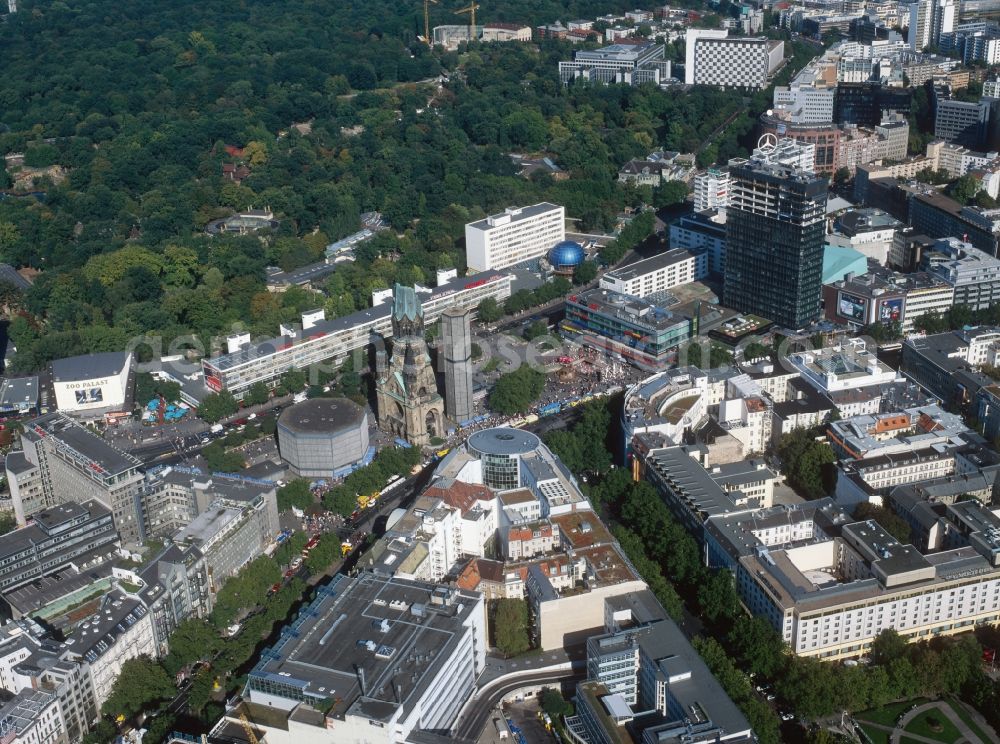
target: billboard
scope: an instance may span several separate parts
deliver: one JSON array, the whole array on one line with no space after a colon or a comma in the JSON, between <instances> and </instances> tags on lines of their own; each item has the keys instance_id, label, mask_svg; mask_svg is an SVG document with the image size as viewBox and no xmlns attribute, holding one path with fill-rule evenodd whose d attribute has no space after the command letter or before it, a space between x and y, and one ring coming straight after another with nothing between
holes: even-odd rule
<instances>
[{"instance_id":1,"label":"billboard","mask_svg":"<svg viewBox=\"0 0 1000 744\"><path fill-rule=\"evenodd\" d=\"M882 300L879 305L879 321L883 323L889 323L900 322L902 318L903 301L902 297Z\"/></svg>"},{"instance_id":2,"label":"billboard","mask_svg":"<svg viewBox=\"0 0 1000 744\"><path fill-rule=\"evenodd\" d=\"M867 304L866 299L842 292L839 294L838 309L838 314L847 319L862 324L866 324L866 314Z\"/></svg>"},{"instance_id":3,"label":"billboard","mask_svg":"<svg viewBox=\"0 0 1000 744\"><path fill-rule=\"evenodd\" d=\"M90 388L74 390L76 403L79 405L88 405L103 403L103 390L99 387L90 387Z\"/></svg>"}]
</instances>

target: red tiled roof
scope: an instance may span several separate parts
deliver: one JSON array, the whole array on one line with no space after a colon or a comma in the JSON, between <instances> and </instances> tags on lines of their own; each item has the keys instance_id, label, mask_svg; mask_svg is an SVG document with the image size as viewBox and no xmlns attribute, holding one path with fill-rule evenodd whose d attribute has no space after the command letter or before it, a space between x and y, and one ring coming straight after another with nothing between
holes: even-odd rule
<instances>
[{"instance_id":1,"label":"red tiled roof","mask_svg":"<svg viewBox=\"0 0 1000 744\"><path fill-rule=\"evenodd\" d=\"M504 582L503 563L483 558L472 558L459 575L456 583L459 588L470 591L477 590L483 581L499 585Z\"/></svg>"},{"instance_id":2,"label":"red tiled roof","mask_svg":"<svg viewBox=\"0 0 1000 744\"><path fill-rule=\"evenodd\" d=\"M447 487L433 485L424 492L425 496L440 499L450 506L459 510L464 514L475 506L477 501L489 501L494 497L486 486L461 482L456 480Z\"/></svg>"},{"instance_id":3,"label":"red tiled roof","mask_svg":"<svg viewBox=\"0 0 1000 744\"><path fill-rule=\"evenodd\" d=\"M539 531L540 537L546 538L552 537L553 533L552 525L544 524L533 526L513 526L509 528L508 535L508 542L524 541L533 539L534 533Z\"/></svg>"}]
</instances>

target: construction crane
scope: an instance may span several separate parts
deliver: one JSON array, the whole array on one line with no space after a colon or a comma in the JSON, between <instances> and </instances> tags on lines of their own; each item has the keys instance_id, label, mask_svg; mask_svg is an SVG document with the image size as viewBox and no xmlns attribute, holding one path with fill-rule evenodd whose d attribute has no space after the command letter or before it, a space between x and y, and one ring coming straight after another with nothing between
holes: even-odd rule
<instances>
[{"instance_id":1,"label":"construction crane","mask_svg":"<svg viewBox=\"0 0 1000 744\"><path fill-rule=\"evenodd\" d=\"M256 736L248 718L245 713L246 712L240 711L239 717L243 728L248 738L249 744L259 744L259 740Z\"/></svg>"},{"instance_id":2,"label":"construction crane","mask_svg":"<svg viewBox=\"0 0 1000 744\"><path fill-rule=\"evenodd\" d=\"M424 39L428 46L433 46L433 44L430 33L429 18L429 6L431 3L438 4L438 0L423 0L424 26L424 32L425 30Z\"/></svg>"},{"instance_id":3,"label":"construction crane","mask_svg":"<svg viewBox=\"0 0 1000 744\"><path fill-rule=\"evenodd\" d=\"M471 41L474 34L476 34L476 10L482 7L473 0L472 0L468 6L454 11L457 14L470 13L469 41Z\"/></svg>"}]
</instances>

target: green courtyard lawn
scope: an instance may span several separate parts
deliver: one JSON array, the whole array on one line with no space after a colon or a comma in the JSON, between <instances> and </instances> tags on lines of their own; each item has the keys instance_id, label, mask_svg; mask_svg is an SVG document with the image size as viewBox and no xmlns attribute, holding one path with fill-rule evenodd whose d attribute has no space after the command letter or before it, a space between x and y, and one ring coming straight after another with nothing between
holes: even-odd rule
<instances>
[{"instance_id":1,"label":"green courtyard lawn","mask_svg":"<svg viewBox=\"0 0 1000 744\"><path fill-rule=\"evenodd\" d=\"M926 702L923 698L917 700L894 703L875 709L858 713L854 717L871 740L872 744L890 744L891 732L867 725L866 722L894 728L901 714L908 710L913 706Z\"/></svg>"},{"instance_id":2,"label":"green courtyard lawn","mask_svg":"<svg viewBox=\"0 0 1000 744\"><path fill-rule=\"evenodd\" d=\"M967 709L960 703L953 700L946 701L949 706L956 714L984 744L987 744L992 740L983 729L981 725L977 723Z\"/></svg>"},{"instance_id":3,"label":"green courtyard lawn","mask_svg":"<svg viewBox=\"0 0 1000 744\"><path fill-rule=\"evenodd\" d=\"M937 708L926 711L920 714L907 725L904 730L907 733L951 744L958 741L962 738L957 728L941 709L950 706L945 702L941 702Z\"/></svg>"}]
</instances>

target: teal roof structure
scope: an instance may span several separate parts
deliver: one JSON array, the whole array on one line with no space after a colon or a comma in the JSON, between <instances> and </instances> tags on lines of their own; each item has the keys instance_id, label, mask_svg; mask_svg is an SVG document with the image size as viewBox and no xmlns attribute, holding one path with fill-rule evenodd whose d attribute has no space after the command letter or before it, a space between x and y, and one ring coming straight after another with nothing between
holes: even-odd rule
<instances>
[{"instance_id":1,"label":"teal roof structure","mask_svg":"<svg viewBox=\"0 0 1000 744\"><path fill-rule=\"evenodd\" d=\"M393 290L393 317L397 319L401 319L405 318L413 320L423 317L423 311L421 303L418 299L414 288L396 283Z\"/></svg>"},{"instance_id":2,"label":"teal roof structure","mask_svg":"<svg viewBox=\"0 0 1000 744\"><path fill-rule=\"evenodd\" d=\"M822 272L822 284L843 280L847 273L854 273L857 277L867 273L868 269L867 259L865 255L855 249L827 244L824 248Z\"/></svg>"}]
</instances>

